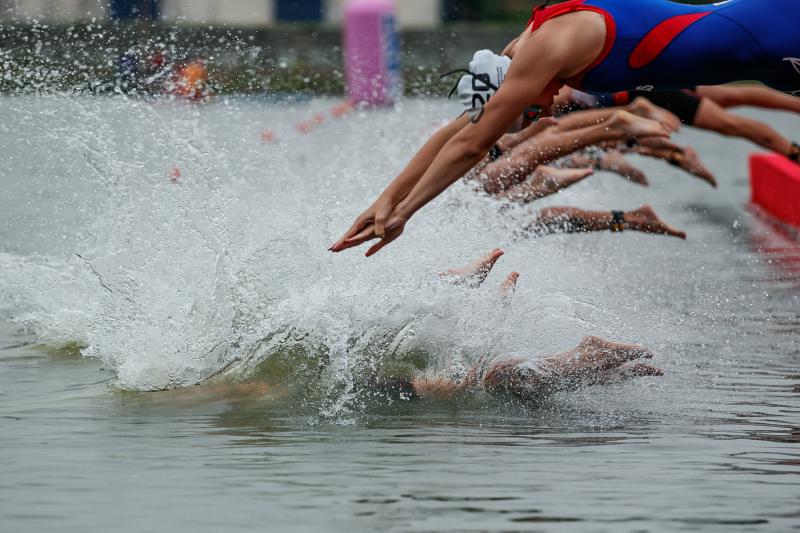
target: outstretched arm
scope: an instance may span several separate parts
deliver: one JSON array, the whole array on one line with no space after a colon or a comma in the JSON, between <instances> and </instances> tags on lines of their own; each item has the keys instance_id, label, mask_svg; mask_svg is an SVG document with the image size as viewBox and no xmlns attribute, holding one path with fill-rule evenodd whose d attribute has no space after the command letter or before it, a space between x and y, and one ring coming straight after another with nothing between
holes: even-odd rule
<instances>
[{"instance_id":1,"label":"outstretched arm","mask_svg":"<svg viewBox=\"0 0 800 533\"><path fill-rule=\"evenodd\" d=\"M330 247L330 251L339 251L345 248L344 244L347 239L357 234L367 226L376 222L385 221L394 206L407 196L423 175L439 152L446 144L452 138L470 122L469 116L464 114L436 132L420 149L404 169L367 210L359 216L351 227L340 240Z\"/></svg>"},{"instance_id":2,"label":"outstretched arm","mask_svg":"<svg viewBox=\"0 0 800 533\"><path fill-rule=\"evenodd\" d=\"M578 346L566 352L540 359L518 356L499 357L489 362L480 363L471 368L464 380L458 383L446 378L418 376L411 382L415 392L419 397L437 400L447 400L469 391L481 390L492 393L510 394L526 401L536 401L560 391L573 390L592 385L603 385L638 377L663 376L663 370L638 361L653 359L653 353L642 346L612 342L596 337L585 337Z\"/></svg>"},{"instance_id":3,"label":"outstretched arm","mask_svg":"<svg viewBox=\"0 0 800 533\"><path fill-rule=\"evenodd\" d=\"M596 337L586 337L572 350L550 357L538 359L511 356L497 359L484 373L477 367L468 375L463 386L514 395L524 400L537 400L562 390L572 390L596 384L606 384L635 377L664 375L660 368L637 362L642 359L651 359L654 354L642 346L612 342Z\"/></svg>"},{"instance_id":4,"label":"outstretched arm","mask_svg":"<svg viewBox=\"0 0 800 533\"><path fill-rule=\"evenodd\" d=\"M487 193L494 194L500 192L515 184L523 181L540 165L547 164L569 154L587 147L610 141L619 142L626 139L662 138L668 136L668 131L661 123L620 110L614 110L605 122L593 126L561 132L557 126L547 130L517 147L509 156L488 165L479 176Z\"/></svg>"},{"instance_id":5,"label":"outstretched arm","mask_svg":"<svg viewBox=\"0 0 800 533\"><path fill-rule=\"evenodd\" d=\"M676 237L686 239L686 233L671 226L662 221L650 206L645 205L635 210L627 212L592 211L569 207L552 207L541 210L537 217L526 229L533 232L542 234L559 233L583 233L605 231L611 231L618 232L626 230Z\"/></svg>"},{"instance_id":6,"label":"outstretched arm","mask_svg":"<svg viewBox=\"0 0 800 533\"><path fill-rule=\"evenodd\" d=\"M582 12L563 16L550 21L528 39L516 53L503 85L483 109L477 120L465 127L446 144L411 192L397 204L386 221L376 219L375 224L349 239L345 238L334 250L339 251L375 238L382 239L366 253L372 255L401 235L406 223L411 216L474 167L531 103L535 102L552 80L567 78L578 73L598 57L604 44L605 30L603 23L594 13Z\"/></svg>"},{"instance_id":7,"label":"outstretched arm","mask_svg":"<svg viewBox=\"0 0 800 533\"><path fill-rule=\"evenodd\" d=\"M542 165L536 168L529 180L515 185L494 196L518 203L529 203L554 194L579 182L593 174L594 169L590 167L578 168L556 168Z\"/></svg>"}]
</instances>

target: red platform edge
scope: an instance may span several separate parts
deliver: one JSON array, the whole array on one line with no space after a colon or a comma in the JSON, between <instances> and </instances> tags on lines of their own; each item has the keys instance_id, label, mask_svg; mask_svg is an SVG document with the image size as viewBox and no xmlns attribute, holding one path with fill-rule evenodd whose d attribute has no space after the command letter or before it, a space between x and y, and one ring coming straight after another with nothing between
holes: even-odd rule
<instances>
[{"instance_id":1,"label":"red platform edge","mask_svg":"<svg viewBox=\"0 0 800 533\"><path fill-rule=\"evenodd\" d=\"M774 154L752 154L750 158L750 167L752 202L783 222L800 227L800 165L780 155Z\"/></svg>"}]
</instances>

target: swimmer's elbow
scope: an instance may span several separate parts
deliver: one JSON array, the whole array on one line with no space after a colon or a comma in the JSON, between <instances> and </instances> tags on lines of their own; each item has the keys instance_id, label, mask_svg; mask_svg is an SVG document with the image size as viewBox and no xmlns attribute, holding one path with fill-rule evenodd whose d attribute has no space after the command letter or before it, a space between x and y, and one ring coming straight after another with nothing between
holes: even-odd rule
<instances>
[{"instance_id":1,"label":"swimmer's elbow","mask_svg":"<svg viewBox=\"0 0 800 533\"><path fill-rule=\"evenodd\" d=\"M490 139L484 139L474 135L470 135L459 140L459 152L461 156L470 159L478 159L483 157L488 153L495 141Z\"/></svg>"},{"instance_id":2,"label":"swimmer's elbow","mask_svg":"<svg viewBox=\"0 0 800 533\"><path fill-rule=\"evenodd\" d=\"M484 147L480 144L472 142L466 144L461 153L467 158L471 160L481 158L490 151L490 147L482 148Z\"/></svg>"}]
</instances>

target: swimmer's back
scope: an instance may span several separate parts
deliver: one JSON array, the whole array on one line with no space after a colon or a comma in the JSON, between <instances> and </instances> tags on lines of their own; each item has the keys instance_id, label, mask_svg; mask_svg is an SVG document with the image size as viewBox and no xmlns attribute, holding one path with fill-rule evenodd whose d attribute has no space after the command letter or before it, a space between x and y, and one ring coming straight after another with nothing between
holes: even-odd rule
<instances>
[{"instance_id":1,"label":"swimmer's back","mask_svg":"<svg viewBox=\"0 0 800 533\"><path fill-rule=\"evenodd\" d=\"M573 0L535 11L531 21L534 30L551 18L571 12L588 10L600 13L605 17L607 32L606 52L587 71L569 81L574 87L599 92L611 92L641 88L651 89L681 89L698 85L715 85L745 79L762 81L778 89L789 91L800 89L800 60L793 64L791 58L800 56L800 10L797 0L732 0L710 5L689 5L663 0Z\"/></svg>"}]
</instances>

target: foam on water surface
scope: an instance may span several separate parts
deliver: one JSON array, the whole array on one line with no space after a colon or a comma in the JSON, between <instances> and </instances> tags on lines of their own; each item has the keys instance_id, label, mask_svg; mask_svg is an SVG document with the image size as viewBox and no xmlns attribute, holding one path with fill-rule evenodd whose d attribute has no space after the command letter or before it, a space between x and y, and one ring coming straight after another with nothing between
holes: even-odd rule
<instances>
[{"instance_id":1,"label":"foam on water surface","mask_svg":"<svg viewBox=\"0 0 800 533\"><path fill-rule=\"evenodd\" d=\"M401 239L370 260L358 250L335 255L325 251L402 167L435 124L459 112L454 105L435 100L405 101L392 110L357 112L325 123L303 136L290 126L332 106L326 100L290 105L224 99L206 107L119 98L17 97L0 100L0 140L10 153L0 172L4 193L0 202L0 318L26 325L46 344L82 342L85 355L99 358L114 369L119 387L138 391L193 385L234 361L251 374L271 358L287 356L324 360L330 410L346 403L353 383L379 366L412 361L440 372L459 372L482 354L509 352L545 354L569 348L587 334L646 344L668 369L683 366L690 347L712 338L740 336L727 312L732 304L761 315L766 295L730 284L723 265L730 261L748 261L760 269L760 259L735 255L727 245L742 236L728 222L739 219L737 188L716 192L674 169L652 162L640 162L651 173L652 189L642 189L605 173L530 207L505 208L460 183L417 215ZM539 207L558 204L595 208L632 208L649 201L668 222L683 227L716 208L725 223L698 230L688 241L636 234L559 235L532 239L519 231ZM499 246L507 252L483 289L468 290L439 282L434 273L464 263ZM496 297L496 284L512 269L523 274L510 305ZM259 132L274 131L275 141L265 144ZM700 200L713 209L692 207Z\"/></svg>"}]
</instances>

